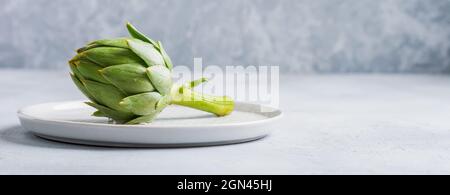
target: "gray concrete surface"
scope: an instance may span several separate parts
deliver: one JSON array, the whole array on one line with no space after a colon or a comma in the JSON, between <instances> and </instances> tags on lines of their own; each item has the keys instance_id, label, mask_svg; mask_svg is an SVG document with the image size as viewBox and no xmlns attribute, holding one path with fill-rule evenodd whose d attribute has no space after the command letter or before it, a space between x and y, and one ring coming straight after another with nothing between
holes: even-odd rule
<instances>
[{"instance_id":1,"label":"gray concrete surface","mask_svg":"<svg viewBox=\"0 0 450 195\"><path fill-rule=\"evenodd\" d=\"M93 147L67 144L43 140L26 132L20 127L16 114L17 109L23 106L46 102L79 99L83 97L72 84L66 72L21 71L1 70L0 111L0 174L188 174L450 174L450 77L435 75L320 75L311 76L281 75L281 108L285 114L276 132L267 138L254 142L235 145L195 148L165 149L126 149Z\"/></svg>"}]
</instances>

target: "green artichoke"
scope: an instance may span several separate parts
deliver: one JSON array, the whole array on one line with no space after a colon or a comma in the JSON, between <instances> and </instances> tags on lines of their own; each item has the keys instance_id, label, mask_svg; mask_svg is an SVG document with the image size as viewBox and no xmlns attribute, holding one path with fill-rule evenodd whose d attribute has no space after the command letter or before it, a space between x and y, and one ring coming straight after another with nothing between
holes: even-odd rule
<instances>
[{"instance_id":1,"label":"green artichoke","mask_svg":"<svg viewBox=\"0 0 450 195\"><path fill-rule=\"evenodd\" d=\"M128 22L127 28L131 36L130 38L122 38L99 40L92 42L77 50L77 55L70 60L71 76L73 81L79 89L90 101L85 103L97 110L92 116L108 117L118 123L132 124L149 123L168 105L175 104L189 107L212 113L218 116L225 116L233 111L234 103L232 99L226 96L221 97L201 94L191 89L207 80L203 78L181 85L173 84L171 74L173 65L170 58L165 51L160 41L156 42L140 32Z\"/></svg>"}]
</instances>

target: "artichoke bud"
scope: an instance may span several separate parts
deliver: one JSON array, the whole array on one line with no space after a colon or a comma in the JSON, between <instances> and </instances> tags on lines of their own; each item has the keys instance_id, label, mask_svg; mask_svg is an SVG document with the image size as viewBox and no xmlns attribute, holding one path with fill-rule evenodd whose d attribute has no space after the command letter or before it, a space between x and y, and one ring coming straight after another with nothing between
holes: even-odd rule
<instances>
[{"instance_id":1,"label":"artichoke bud","mask_svg":"<svg viewBox=\"0 0 450 195\"><path fill-rule=\"evenodd\" d=\"M106 39L94 41L77 50L77 54L69 62L72 80L82 93L92 101L86 104L96 109L92 116L109 117L118 123L135 124L151 122L168 104L174 104L191 107L213 113L220 116L228 114L233 108L232 102L218 100L214 97L201 96L190 90L206 80L193 81L189 86L173 86L171 72L173 65L170 58L164 49L161 42L156 42L140 32L128 22L127 27L132 38L126 38ZM191 100L191 96L202 101L183 101L186 99ZM185 94L181 89L188 89Z\"/></svg>"},{"instance_id":2,"label":"artichoke bud","mask_svg":"<svg viewBox=\"0 0 450 195\"><path fill-rule=\"evenodd\" d=\"M154 91L155 89L148 78L146 74L146 68L139 64L123 64L121 65L117 65L108 67L100 70L100 74L114 85L122 90L128 94L135 94Z\"/></svg>"},{"instance_id":3,"label":"artichoke bud","mask_svg":"<svg viewBox=\"0 0 450 195\"><path fill-rule=\"evenodd\" d=\"M159 93L155 92L149 92L147 93L143 93L127 97L123 99L120 103L120 105L124 107L133 113L137 115L148 115L156 112L156 106L158 102L161 98L162 97Z\"/></svg>"}]
</instances>

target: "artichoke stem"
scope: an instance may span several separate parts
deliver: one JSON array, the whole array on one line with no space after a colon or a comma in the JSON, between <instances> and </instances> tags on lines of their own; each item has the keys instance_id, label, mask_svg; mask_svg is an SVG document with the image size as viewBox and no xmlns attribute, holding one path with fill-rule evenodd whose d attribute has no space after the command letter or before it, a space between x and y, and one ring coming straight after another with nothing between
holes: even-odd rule
<instances>
[{"instance_id":1,"label":"artichoke stem","mask_svg":"<svg viewBox=\"0 0 450 195\"><path fill-rule=\"evenodd\" d=\"M218 96L208 95L193 91L192 89L187 88L183 86L174 86L171 91L171 103L177 105L184 106L200 110L215 114L217 116L225 116L229 114L233 111L234 107L234 102L232 98L225 96Z\"/></svg>"}]
</instances>

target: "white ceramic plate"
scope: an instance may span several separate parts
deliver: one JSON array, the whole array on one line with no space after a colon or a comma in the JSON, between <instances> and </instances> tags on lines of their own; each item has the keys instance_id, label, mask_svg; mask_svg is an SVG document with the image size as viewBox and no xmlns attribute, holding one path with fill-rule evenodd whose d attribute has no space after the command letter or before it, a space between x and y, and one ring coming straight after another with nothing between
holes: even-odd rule
<instances>
[{"instance_id":1,"label":"white ceramic plate","mask_svg":"<svg viewBox=\"0 0 450 195\"><path fill-rule=\"evenodd\" d=\"M112 124L105 118L100 118L91 116L93 109L80 101L71 101L40 104L27 107L18 111L18 116L23 127L38 136L43 138L65 142L93 145L123 147L175 147L216 145L237 143L255 140L264 137L277 128L274 124L282 115L280 110L255 104L236 102L234 111L231 115L223 117L217 117L211 114L188 108L173 105L166 107L153 123L142 125L124 125Z\"/></svg>"}]
</instances>

